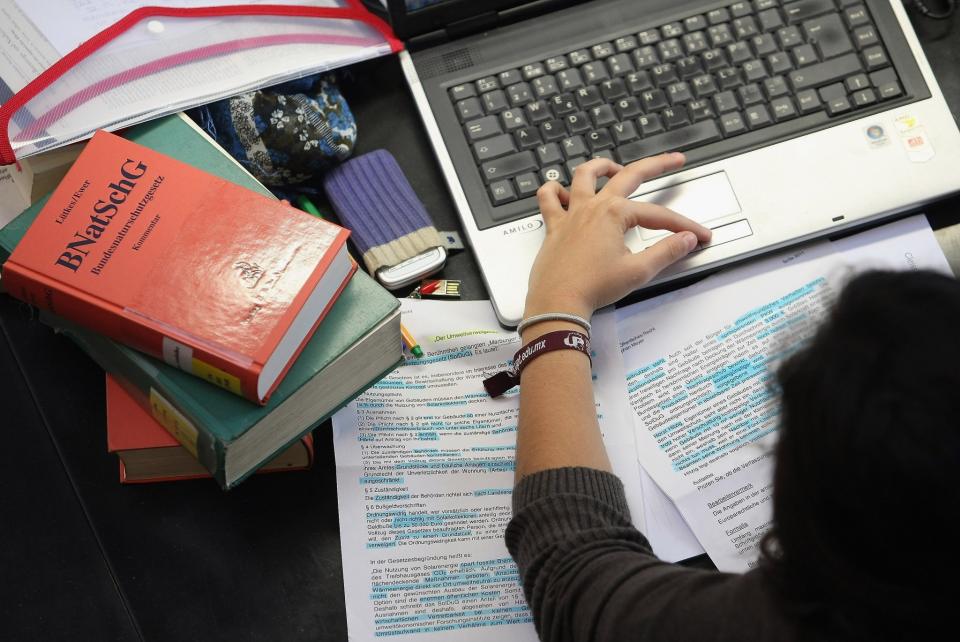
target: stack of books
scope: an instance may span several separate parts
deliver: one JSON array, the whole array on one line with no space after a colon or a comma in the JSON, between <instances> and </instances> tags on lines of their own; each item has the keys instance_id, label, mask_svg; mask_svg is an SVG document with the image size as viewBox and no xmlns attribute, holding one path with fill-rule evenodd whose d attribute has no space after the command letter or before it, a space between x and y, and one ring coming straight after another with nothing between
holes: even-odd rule
<instances>
[{"instance_id":1,"label":"stack of books","mask_svg":"<svg viewBox=\"0 0 960 642\"><path fill-rule=\"evenodd\" d=\"M57 188L0 230L1 286L9 294L38 307L41 320L72 339L107 371L109 444L121 459L121 479L129 482L211 475L227 490L259 469L281 470L308 466L312 458L311 429L402 361L398 301L357 268L346 249L347 231L276 200L269 192L185 117L173 116L133 128L122 137L100 132L90 141Z\"/></svg>"}]
</instances>

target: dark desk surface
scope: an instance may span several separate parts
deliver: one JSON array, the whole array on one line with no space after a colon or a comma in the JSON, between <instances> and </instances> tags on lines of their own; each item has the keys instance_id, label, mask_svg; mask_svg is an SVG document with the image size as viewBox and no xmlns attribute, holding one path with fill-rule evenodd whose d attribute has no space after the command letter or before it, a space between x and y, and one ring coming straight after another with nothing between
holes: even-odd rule
<instances>
[{"instance_id":1,"label":"dark desk surface","mask_svg":"<svg viewBox=\"0 0 960 642\"><path fill-rule=\"evenodd\" d=\"M211 480L121 487L115 457L105 451L103 372L69 342L33 320L27 307L0 295L0 379L4 396L0 425L6 442L0 453L0 637L5 640L346 640L334 462L329 425L317 430L317 462L312 471L254 477L232 492L223 494ZM460 229L455 214L401 76L395 56L356 66L343 86L359 122L360 152L384 146L395 154L441 229ZM955 117L960 118L960 14L948 26L922 21L916 25ZM451 256L445 275L463 280L466 298L486 297L469 251ZM953 221L959 199L934 207L934 220Z\"/></svg>"}]
</instances>

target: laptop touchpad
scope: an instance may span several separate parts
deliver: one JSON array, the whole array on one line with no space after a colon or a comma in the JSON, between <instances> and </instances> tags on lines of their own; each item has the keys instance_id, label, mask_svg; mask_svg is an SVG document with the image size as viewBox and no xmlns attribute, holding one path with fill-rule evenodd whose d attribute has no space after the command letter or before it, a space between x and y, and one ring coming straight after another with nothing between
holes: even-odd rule
<instances>
[{"instance_id":1,"label":"laptop touchpad","mask_svg":"<svg viewBox=\"0 0 960 642\"><path fill-rule=\"evenodd\" d=\"M636 195L632 199L661 205L702 224L707 224L711 221L740 213L741 209L733 189L724 170L709 175L680 183L661 189ZM639 228L641 238L648 239L665 234L665 230L650 230Z\"/></svg>"}]
</instances>

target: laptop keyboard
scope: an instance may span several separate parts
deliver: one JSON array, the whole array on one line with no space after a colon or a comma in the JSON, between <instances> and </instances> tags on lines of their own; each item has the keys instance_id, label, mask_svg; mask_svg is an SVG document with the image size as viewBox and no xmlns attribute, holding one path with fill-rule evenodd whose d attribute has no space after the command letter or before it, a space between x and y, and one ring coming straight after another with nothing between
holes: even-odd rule
<instances>
[{"instance_id":1,"label":"laptop keyboard","mask_svg":"<svg viewBox=\"0 0 960 642\"><path fill-rule=\"evenodd\" d=\"M820 128L850 114L902 96L905 91L863 0L755 0L740 2L496 73L451 87L448 91L486 188L494 220L508 221L526 214L502 206L533 197L541 184L552 179L568 185L575 167L594 157L607 157L623 164L666 151L702 150L695 160L705 162L736 153L736 145L715 144L792 120L798 125L790 137Z\"/></svg>"}]
</instances>

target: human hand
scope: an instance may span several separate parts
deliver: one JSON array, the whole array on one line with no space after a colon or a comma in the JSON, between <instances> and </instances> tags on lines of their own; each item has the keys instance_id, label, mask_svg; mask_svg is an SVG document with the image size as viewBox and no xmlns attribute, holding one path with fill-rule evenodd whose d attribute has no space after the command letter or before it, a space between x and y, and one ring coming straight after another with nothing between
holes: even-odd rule
<instances>
[{"instance_id":1,"label":"human hand","mask_svg":"<svg viewBox=\"0 0 960 642\"><path fill-rule=\"evenodd\" d=\"M641 183L669 171L679 169L686 160L682 153L671 153L648 158L623 166L603 158L594 159L577 167L569 191L555 181L548 182L538 190L537 195L546 230L546 235L530 274L524 317L553 312L565 312L589 318L594 310L618 300L652 279L662 270L688 254L699 242L707 242L712 237L709 229L662 206L627 199ZM635 226L676 232L636 255L625 246L624 234ZM596 186L597 178L609 177L607 184L597 193Z\"/></svg>"}]
</instances>

